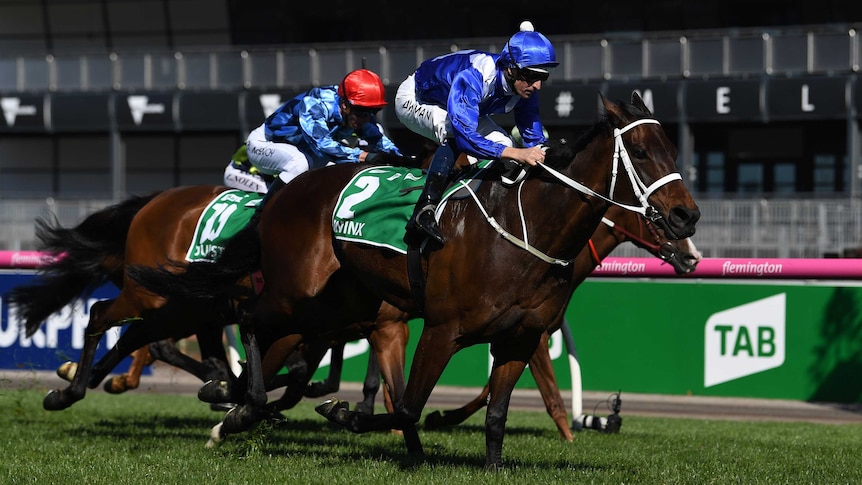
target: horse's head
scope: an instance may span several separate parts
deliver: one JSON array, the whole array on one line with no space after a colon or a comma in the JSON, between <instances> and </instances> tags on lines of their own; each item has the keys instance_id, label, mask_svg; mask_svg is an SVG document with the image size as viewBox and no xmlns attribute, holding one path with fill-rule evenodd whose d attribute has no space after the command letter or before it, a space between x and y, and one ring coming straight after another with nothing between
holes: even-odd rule
<instances>
[{"instance_id":1,"label":"horse's head","mask_svg":"<svg viewBox=\"0 0 862 485\"><path fill-rule=\"evenodd\" d=\"M604 120L613 129L613 162L608 195L614 202L635 206L649 220L661 227L668 239L676 240L692 236L695 231L695 225L700 216L700 212L691 195L681 180L676 164L677 150L637 93L633 93L631 104L610 101L600 94L606 113Z\"/></svg>"},{"instance_id":2,"label":"horse's head","mask_svg":"<svg viewBox=\"0 0 862 485\"><path fill-rule=\"evenodd\" d=\"M663 230L640 214L617 206L612 206L608 210L602 220L602 228L594 234L593 240L601 258L610 253L618 244L629 241L671 265L677 274L686 274L694 272L702 257L690 237L673 241L666 237Z\"/></svg>"}]
</instances>

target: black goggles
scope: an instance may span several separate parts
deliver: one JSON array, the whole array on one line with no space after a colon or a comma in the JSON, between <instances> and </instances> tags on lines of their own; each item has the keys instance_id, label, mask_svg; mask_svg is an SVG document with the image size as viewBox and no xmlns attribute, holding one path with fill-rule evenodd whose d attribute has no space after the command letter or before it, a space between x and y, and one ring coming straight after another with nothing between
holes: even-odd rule
<instances>
[{"instance_id":1,"label":"black goggles","mask_svg":"<svg viewBox=\"0 0 862 485\"><path fill-rule=\"evenodd\" d=\"M518 71L516 74L516 78L525 82L528 84L532 84L537 81L541 81L543 82L549 80L550 72L541 72L526 68L518 69Z\"/></svg>"},{"instance_id":2,"label":"black goggles","mask_svg":"<svg viewBox=\"0 0 862 485\"><path fill-rule=\"evenodd\" d=\"M370 117L374 115L381 110L378 108L371 108L358 106L354 105L350 105L350 112L358 117Z\"/></svg>"}]
</instances>

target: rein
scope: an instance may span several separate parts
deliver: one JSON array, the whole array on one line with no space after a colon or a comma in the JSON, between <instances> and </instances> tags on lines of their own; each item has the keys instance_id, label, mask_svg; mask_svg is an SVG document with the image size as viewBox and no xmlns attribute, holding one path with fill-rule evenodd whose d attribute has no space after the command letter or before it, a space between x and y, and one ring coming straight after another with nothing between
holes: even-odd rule
<instances>
[{"instance_id":1,"label":"rein","mask_svg":"<svg viewBox=\"0 0 862 485\"><path fill-rule=\"evenodd\" d=\"M608 197L598 193L541 162L538 164L556 178L565 184L583 193L597 197L607 202L640 214L653 223L661 217L658 213L649 203L647 199L659 188L675 180L682 180L681 176L677 171L666 175L647 187L635 171L622 139L622 134L639 125L647 123L661 124L658 120L648 118L635 121L622 128L614 128L614 154L611 186ZM620 161L628 175L636 198L640 201L641 207L623 204L612 199L616 183Z\"/></svg>"},{"instance_id":2,"label":"rein","mask_svg":"<svg viewBox=\"0 0 862 485\"><path fill-rule=\"evenodd\" d=\"M649 203L648 199L651 194L659 188L675 180L681 180L681 175L677 172L670 173L647 187L635 171L622 139L622 134L639 125L647 123L660 124L658 120L646 118L631 123L622 128L614 128L614 153L611 186L608 197L598 193L586 186L542 163L538 164L556 178L568 186L585 194L594 196L625 209L639 214L649 221L654 222L662 217ZM501 237L545 262L565 267L571 264L575 259L565 260L549 256L529 244L525 217L521 198L521 194L526 178L518 184L518 208L521 221L523 239L518 238L501 227L494 218L489 215L471 187L462 180L458 182L472 197L490 225L499 233ZM640 206L629 205L618 202L612 199L617 177L620 161L627 174L636 197L640 202Z\"/></svg>"},{"instance_id":3,"label":"rein","mask_svg":"<svg viewBox=\"0 0 862 485\"><path fill-rule=\"evenodd\" d=\"M613 221L604 217L603 216L602 222L612 229L617 231L621 233L633 242L638 243L644 247L656 252L659 252L660 246L656 244L648 242L640 236L636 235L625 229L617 226L617 224Z\"/></svg>"}]
</instances>

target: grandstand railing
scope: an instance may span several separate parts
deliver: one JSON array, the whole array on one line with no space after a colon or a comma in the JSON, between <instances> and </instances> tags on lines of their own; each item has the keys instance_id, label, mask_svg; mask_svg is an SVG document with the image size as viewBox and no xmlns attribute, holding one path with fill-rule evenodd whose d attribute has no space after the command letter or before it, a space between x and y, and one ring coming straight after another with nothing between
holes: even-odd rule
<instances>
[{"instance_id":1,"label":"grandstand railing","mask_svg":"<svg viewBox=\"0 0 862 485\"><path fill-rule=\"evenodd\" d=\"M793 258L862 257L862 200L844 199L770 200L751 199L739 200L716 200L710 199L698 201L702 214L694 241L705 257L739 258ZM87 215L113 202L106 200L0 200L0 250L37 250L34 234L34 221L36 217L54 219L67 227L79 222ZM623 244L611 255L618 257L637 257L645 254L632 244Z\"/></svg>"},{"instance_id":2,"label":"grandstand railing","mask_svg":"<svg viewBox=\"0 0 862 485\"><path fill-rule=\"evenodd\" d=\"M368 67L379 73L387 85L396 84L409 75L423 59L461 49L474 48L499 51L506 38L441 39L422 42L336 43L245 48L220 46L188 48L181 50L123 50L115 52L68 52L0 54L0 92L147 90L217 90L299 88L338 82L346 71L360 67L365 58ZM858 72L860 63L859 24L664 32L611 33L600 35L555 36L554 40L561 66L551 80L575 81L744 77L755 75L781 75L834 74Z\"/></svg>"}]
</instances>

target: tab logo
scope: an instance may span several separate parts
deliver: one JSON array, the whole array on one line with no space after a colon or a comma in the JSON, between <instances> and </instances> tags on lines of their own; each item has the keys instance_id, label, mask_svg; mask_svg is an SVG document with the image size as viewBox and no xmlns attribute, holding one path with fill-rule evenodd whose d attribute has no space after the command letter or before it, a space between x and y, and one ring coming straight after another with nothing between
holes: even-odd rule
<instances>
[{"instance_id":1,"label":"tab logo","mask_svg":"<svg viewBox=\"0 0 862 485\"><path fill-rule=\"evenodd\" d=\"M165 112L165 108L164 104L150 104L148 96L142 95L132 95L127 97L127 102L130 109L133 120L136 125L140 126L143 120L144 114L161 114Z\"/></svg>"},{"instance_id":2,"label":"tab logo","mask_svg":"<svg viewBox=\"0 0 862 485\"><path fill-rule=\"evenodd\" d=\"M705 331L705 362L704 387L709 387L781 366L785 359L785 339L786 293L773 296L714 314L707 321Z\"/></svg>"},{"instance_id":3,"label":"tab logo","mask_svg":"<svg viewBox=\"0 0 862 485\"><path fill-rule=\"evenodd\" d=\"M281 96L278 94L260 94L259 99L265 117L269 117L281 104Z\"/></svg>"},{"instance_id":4,"label":"tab logo","mask_svg":"<svg viewBox=\"0 0 862 485\"><path fill-rule=\"evenodd\" d=\"M36 115L37 111L36 106L31 105L22 107L20 98L14 97L5 97L0 99L0 108L2 111L6 122L9 127L13 127L18 115L27 115L31 116Z\"/></svg>"}]
</instances>

